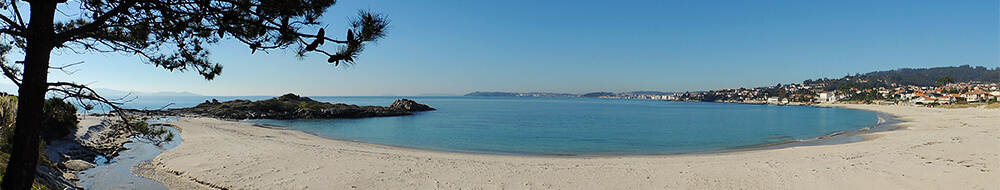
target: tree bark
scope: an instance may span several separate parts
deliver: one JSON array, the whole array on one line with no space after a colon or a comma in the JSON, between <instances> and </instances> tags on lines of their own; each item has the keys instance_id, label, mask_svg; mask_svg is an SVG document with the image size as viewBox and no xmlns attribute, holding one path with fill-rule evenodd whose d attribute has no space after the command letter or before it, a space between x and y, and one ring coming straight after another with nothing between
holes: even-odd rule
<instances>
[{"instance_id":1,"label":"tree bark","mask_svg":"<svg viewBox=\"0 0 1000 190\"><path fill-rule=\"evenodd\" d=\"M51 52L54 47L54 14L58 1L50 0L30 0L29 3L31 8L30 19L28 26L27 46L25 50L24 71L18 93L18 107L12 145L13 148L2 183L0 187L5 190L30 189L34 180L39 156L39 132L41 127L45 94L48 88L47 83L47 77Z\"/></svg>"}]
</instances>

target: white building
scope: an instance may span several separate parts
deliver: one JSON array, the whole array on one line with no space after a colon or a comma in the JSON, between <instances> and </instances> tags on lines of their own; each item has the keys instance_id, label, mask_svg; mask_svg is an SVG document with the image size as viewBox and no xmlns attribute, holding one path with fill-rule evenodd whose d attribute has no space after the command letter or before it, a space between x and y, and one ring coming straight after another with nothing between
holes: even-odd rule
<instances>
[{"instance_id":1,"label":"white building","mask_svg":"<svg viewBox=\"0 0 1000 190\"><path fill-rule=\"evenodd\" d=\"M818 102L833 102L838 100L838 99L835 94L836 93L830 92L822 92L818 94L817 98Z\"/></svg>"},{"instance_id":2,"label":"white building","mask_svg":"<svg viewBox=\"0 0 1000 190\"><path fill-rule=\"evenodd\" d=\"M780 101L779 97L769 97L765 100L769 103L779 103Z\"/></svg>"}]
</instances>

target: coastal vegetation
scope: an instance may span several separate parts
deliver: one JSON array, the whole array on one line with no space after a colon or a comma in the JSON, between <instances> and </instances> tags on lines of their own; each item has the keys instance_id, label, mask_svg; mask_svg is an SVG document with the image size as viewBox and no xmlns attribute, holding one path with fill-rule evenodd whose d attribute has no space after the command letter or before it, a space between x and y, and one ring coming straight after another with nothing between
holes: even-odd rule
<instances>
[{"instance_id":1,"label":"coastal vegetation","mask_svg":"<svg viewBox=\"0 0 1000 190\"><path fill-rule=\"evenodd\" d=\"M46 100L43 110L44 116L43 114L44 119L42 123L42 130L40 134L43 140L48 141L56 140L65 136L78 128L77 124L79 123L78 119L76 115L77 109L73 104L67 102L60 98L54 97Z\"/></svg>"},{"instance_id":2,"label":"coastal vegetation","mask_svg":"<svg viewBox=\"0 0 1000 190\"><path fill-rule=\"evenodd\" d=\"M78 119L76 115L76 107L60 98L51 98L46 101L43 109L44 117L43 125L40 134L45 141L52 141L63 137L77 129ZM12 149L11 144L15 122L17 101L17 96L8 95L4 95L0 97L0 152L10 153Z\"/></svg>"},{"instance_id":3,"label":"coastal vegetation","mask_svg":"<svg viewBox=\"0 0 1000 190\"><path fill-rule=\"evenodd\" d=\"M6 95L2 95L0 98L0 152L9 153L11 148L9 143L7 143L10 138L13 134L13 130L16 114L17 100L16 96ZM6 164L2 164L2 165L6 166Z\"/></svg>"},{"instance_id":4,"label":"coastal vegetation","mask_svg":"<svg viewBox=\"0 0 1000 190\"><path fill-rule=\"evenodd\" d=\"M864 74L847 75L843 78L837 79L820 78L815 80L809 79L805 80L802 84L825 84L823 89L828 91L846 88L866 88L889 87L893 85L905 86L909 85L918 86L941 86L948 83L961 82L968 82L972 81L986 83L992 83L1000 82L1000 68L988 68L981 66L974 67L967 65L960 66L925 68L904 68L886 71L877 71Z\"/></svg>"},{"instance_id":5,"label":"coastal vegetation","mask_svg":"<svg viewBox=\"0 0 1000 190\"><path fill-rule=\"evenodd\" d=\"M72 73L66 69L84 62L53 66L50 61L53 51L79 53L120 53L140 57L148 64L171 71L194 71L209 81L221 74L223 66L210 60L207 45L227 40L241 42L249 47L249 53L294 47L297 56L304 57L308 53L328 56L327 62L335 66L353 64L366 45L385 37L389 21L384 15L362 10L350 22L345 38L337 38L327 34L319 20L328 8L335 4L335 0L277 1L262 0L240 1L191 0L171 1L147 1L125 0L121 1L45 1L5 2L0 4L7 12L1 13L0 38L5 39L0 45L1 68L5 77L18 87L18 104L12 144L13 150L0 186L4 189L29 189L35 174L42 128L46 94L53 93L60 97L79 99L83 107L92 108L94 103L111 106L124 121L132 119L120 112L119 103L105 98L86 85L69 82L50 82L47 77L51 69ZM25 59L9 62L6 56L16 48L23 53ZM324 48L326 43L337 44L335 48ZM69 7L68 14L59 7ZM56 12L64 13L62 17L55 17ZM316 32L304 32L305 28ZM30 9L24 9L25 2ZM67 6L59 5L73 3Z\"/></svg>"},{"instance_id":6,"label":"coastal vegetation","mask_svg":"<svg viewBox=\"0 0 1000 190\"><path fill-rule=\"evenodd\" d=\"M43 109L44 113L44 120L40 135L47 142L60 138L68 134L77 128L76 107L60 98L51 98L46 101ZM2 95L0 98L0 173L6 171L7 162L9 159L12 148L12 142L13 128L15 124L17 101L17 96L7 95ZM32 189L48 189L40 179L35 179L32 185ZM43 164L52 167L53 165L44 156L40 156ZM38 146L39 152L44 152L45 144Z\"/></svg>"}]
</instances>

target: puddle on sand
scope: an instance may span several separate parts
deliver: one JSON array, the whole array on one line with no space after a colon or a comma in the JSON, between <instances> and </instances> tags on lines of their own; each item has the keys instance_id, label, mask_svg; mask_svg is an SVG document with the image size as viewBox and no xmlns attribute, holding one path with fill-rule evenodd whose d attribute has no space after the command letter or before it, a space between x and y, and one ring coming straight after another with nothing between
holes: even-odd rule
<instances>
[{"instance_id":1,"label":"puddle on sand","mask_svg":"<svg viewBox=\"0 0 1000 190\"><path fill-rule=\"evenodd\" d=\"M149 161L157 156L165 150L173 148L181 144L180 132L176 129L171 127L165 127L166 129L175 134L174 139L159 146L144 142L139 141L133 137L133 142L127 143L123 145L128 150L121 151L118 157L108 160L102 156L95 158L96 167L82 171L77 174L80 179L76 185L88 189L143 189L147 190L168 189L163 185L156 181L140 177L132 173L132 167L140 163ZM170 121L169 119L163 119L159 120L149 120L150 123L162 123Z\"/></svg>"}]
</instances>

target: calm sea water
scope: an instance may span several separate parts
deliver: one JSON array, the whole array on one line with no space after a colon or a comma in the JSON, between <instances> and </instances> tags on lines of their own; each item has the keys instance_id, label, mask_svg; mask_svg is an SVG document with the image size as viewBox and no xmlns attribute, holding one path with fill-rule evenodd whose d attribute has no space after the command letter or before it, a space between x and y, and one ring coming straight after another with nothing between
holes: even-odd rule
<instances>
[{"instance_id":1,"label":"calm sea water","mask_svg":"<svg viewBox=\"0 0 1000 190\"><path fill-rule=\"evenodd\" d=\"M618 155L673 154L727 149L783 142L795 139L808 139L841 131L849 131L875 125L879 122L876 113L851 109L790 106L751 105L728 103L675 102L647 100L572 98L444 97L408 97L418 102L426 104L438 109L409 116L351 119L249 120L245 122L276 125L289 129L303 131L330 138L386 145L443 151L501 154L549 155L554 154ZM189 107L213 98L223 101L238 99L261 100L271 98L266 96L246 97L141 97L124 106L131 108L159 108L172 103L172 108ZM337 103L389 106L397 97L311 97L316 100Z\"/></svg>"},{"instance_id":2,"label":"calm sea water","mask_svg":"<svg viewBox=\"0 0 1000 190\"><path fill-rule=\"evenodd\" d=\"M289 129L303 131L330 138L386 145L443 151L501 154L550 155L554 154L619 155L671 154L718 150L784 142L795 139L808 139L841 131L850 131L878 124L878 118L874 112L837 108L825 108L801 106L777 106L722 103L676 102L637 100L575 98L505 98L483 97L412 97L416 101L439 109L410 116L352 119L251 120L246 122L276 125ZM315 100L364 105L389 105L397 97L314 97Z\"/></svg>"}]
</instances>

